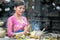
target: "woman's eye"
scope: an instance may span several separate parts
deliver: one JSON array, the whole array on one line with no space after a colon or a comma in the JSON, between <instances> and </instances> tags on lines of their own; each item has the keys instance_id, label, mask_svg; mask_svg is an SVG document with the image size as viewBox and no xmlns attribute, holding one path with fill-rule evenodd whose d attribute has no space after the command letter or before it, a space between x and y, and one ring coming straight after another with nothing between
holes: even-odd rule
<instances>
[{"instance_id":1,"label":"woman's eye","mask_svg":"<svg viewBox=\"0 0 60 40\"><path fill-rule=\"evenodd\" d=\"M21 7L20 7L19 9L26 9Z\"/></svg>"},{"instance_id":2,"label":"woman's eye","mask_svg":"<svg viewBox=\"0 0 60 40\"><path fill-rule=\"evenodd\" d=\"M25 9L24 7L23 9Z\"/></svg>"},{"instance_id":3,"label":"woman's eye","mask_svg":"<svg viewBox=\"0 0 60 40\"><path fill-rule=\"evenodd\" d=\"M21 9L23 8L18 8Z\"/></svg>"}]
</instances>

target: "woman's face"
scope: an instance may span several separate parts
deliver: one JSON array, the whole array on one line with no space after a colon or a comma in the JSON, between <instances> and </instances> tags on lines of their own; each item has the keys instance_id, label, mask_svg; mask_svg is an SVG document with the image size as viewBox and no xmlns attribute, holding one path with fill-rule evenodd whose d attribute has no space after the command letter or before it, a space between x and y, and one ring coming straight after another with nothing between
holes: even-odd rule
<instances>
[{"instance_id":1,"label":"woman's face","mask_svg":"<svg viewBox=\"0 0 60 40\"><path fill-rule=\"evenodd\" d=\"M22 15L24 13L25 9L24 5L19 5L21 6L18 6L15 8L16 12L18 15Z\"/></svg>"}]
</instances>

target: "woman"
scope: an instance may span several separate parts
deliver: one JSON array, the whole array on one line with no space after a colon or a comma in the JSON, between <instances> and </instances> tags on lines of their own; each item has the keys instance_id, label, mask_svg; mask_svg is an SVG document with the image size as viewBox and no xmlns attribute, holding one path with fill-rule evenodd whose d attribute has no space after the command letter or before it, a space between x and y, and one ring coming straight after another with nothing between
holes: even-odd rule
<instances>
[{"instance_id":1,"label":"woman","mask_svg":"<svg viewBox=\"0 0 60 40\"><path fill-rule=\"evenodd\" d=\"M22 2L18 2L14 4L15 13L10 17L8 19L7 24L7 28L8 36L11 37L15 35L14 33L16 33L20 32L20 34L24 34L27 33L27 32L29 28L29 27L26 17L22 16L22 14L23 14L25 10L24 3Z\"/></svg>"}]
</instances>

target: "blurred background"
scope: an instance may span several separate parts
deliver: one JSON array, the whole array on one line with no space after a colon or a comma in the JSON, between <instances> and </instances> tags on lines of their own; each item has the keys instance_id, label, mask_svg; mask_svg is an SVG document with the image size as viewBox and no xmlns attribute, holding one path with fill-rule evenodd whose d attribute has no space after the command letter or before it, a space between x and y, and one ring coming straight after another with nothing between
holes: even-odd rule
<instances>
[{"instance_id":1,"label":"blurred background","mask_svg":"<svg viewBox=\"0 0 60 40\"><path fill-rule=\"evenodd\" d=\"M6 28L6 26L7 18L13 15L14 11L13 5L14 7L14 2L23 1L24 1L25 6L26 10L23 15L24 16L26 16L28 20L32 27L32 30L36 30L39 29L37 30L41 30L47 26L47 27L46 31L49 32L57 32L57 34L60 30L60 0L0 0L0 22L4 22L3 26L1 23L0 27ZM34 28L38 28L36 29Z\"/></svg>"}]
</instances>

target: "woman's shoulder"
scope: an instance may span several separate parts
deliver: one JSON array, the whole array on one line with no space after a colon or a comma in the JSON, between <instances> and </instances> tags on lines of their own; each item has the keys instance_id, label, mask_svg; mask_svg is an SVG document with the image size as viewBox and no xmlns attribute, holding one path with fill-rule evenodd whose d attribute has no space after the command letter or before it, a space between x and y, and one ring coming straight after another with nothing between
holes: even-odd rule
<instances>
[{"instance_id":1,"label":"woman's shoulder","mask_svg":"<svg viewBox=\"0 0 60 40\"><path fill-rule=\"evenodd\" d=\"M12 20L14 17L15 16L12 16L8 17L8 20Z\"/></svg>"},{"instance_id":2,"label":"woman's shoulder","mask_svg":"<svg viewBox=\"0 0 60 40\"><path fill-rule=\"evenodd\" d=\"M28 19L24 16L22 16L23 19Z\"/></svg>"},{"instance_id":3,"label":"woman's shoulder","mask_svg":"<svg viewBox=\"0 0 60 40\"><path fill-rule=\"evenodd\" d=\"M24 16L22 16L22 18L27 18Z\"/></svg>"}]
</instances>

